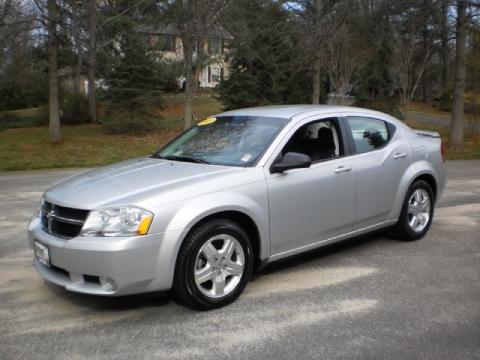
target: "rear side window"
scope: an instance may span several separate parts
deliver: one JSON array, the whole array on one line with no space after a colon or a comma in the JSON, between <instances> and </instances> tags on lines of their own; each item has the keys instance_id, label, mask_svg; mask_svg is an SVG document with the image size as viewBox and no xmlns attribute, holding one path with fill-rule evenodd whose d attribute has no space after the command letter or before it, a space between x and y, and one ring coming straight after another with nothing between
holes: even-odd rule
<instances>
[{"instance_id":1,"label":"rear side window","mask_svg":"<svg viewBox=\"0 0 480 360\"><path fill-rule=\"evenodd\" d=\"M377 119L362 117L347 117L347 119L355 145L356 153L363 153L378 149L386 145L389 141L391 136L386 122Z\"/></svg>"}]
</instances>

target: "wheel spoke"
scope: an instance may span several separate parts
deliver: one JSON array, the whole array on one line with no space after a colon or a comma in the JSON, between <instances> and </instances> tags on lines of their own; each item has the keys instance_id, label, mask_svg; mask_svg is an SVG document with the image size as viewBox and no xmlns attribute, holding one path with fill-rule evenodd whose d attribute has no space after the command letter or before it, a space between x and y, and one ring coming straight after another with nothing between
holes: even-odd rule
<instances>
[{"instance_id":1,"label":"wheel spoke","mask_svg":"<svg viewBox=\"0 0 480 360\"><path fill-rule=\"evenodd\" d=\"M430 204L430 202L428 198L429 197L425 197L425 198L421 204L421 210L426 211L427 211Z\"/></svg>"},{"instance_id":2,"label":"wheel spoke","mask_svg":"<svg viewBox=\"0 0 480 360\"><path fill-rule=\"evenodd\" d=\"M234 262L229 262L226 267L225 270L228 275L236 276L240 276L242 274L243 266Z\"/></svg>"},{"instance_id":3,"label":"wheel spoke","mask_svg":"<svg viewBox=\"0 0 480 360\"><path fill-rule=\"evenodd\" d=\"M214 280L212 289L215 295L222 295L224 291L225 286L225 282L224 278L220 275L217 275Z\"/></svg>"},{"instance_id":4,"label":"wheel spoke","mask_svg":"<svg viewBox=\"0 0 480 360\"><path fill-rule=\"evenodd\" d=\"M197 284L201 284L209 280L212 280L213 274L213 272L209 264L203 268L195 271L195 279Z\"/></svg>"},{"instance_id":5,"label":"wheel spoke","mask_svg":"<svg viewBox=\"0 0 480 360\"><path fill-rule=\"evenodd\" d=\"M416 205L414 204L409 204L408 209L408 213L413 214L415 214L416 213L418 209Z\"/></svg>"},{"instance_id":6,"label":"wheel spoke","mask_svg":"<svg viewBox=\"0 0 480 360\"><path fill-rule=\"evenodd\" d=\"M235 247L235 243L234 241L230 239L226 239L224 249L225 249L223 253L226 258L226 259L230 260L234 252Z\"/></svg>"},{"instance_id":7,"label":"wheel spoke","mask_svg":"<svg viewBox=\"0 0 480 360\"><path fill-rule=\"evenodd\" d=\"M419 215L418 215L414 217L414 219L412 227L415 231L418 226L420 221L420 219Z\"/></svg>"},{"instance_id":8,"label":"wheel spoke","mask_svg":"<svg viewBox=\"0 0 480 360\"><path fill-rule=\"evenodd\" d=\"M420 191L416 190L414 194L415 201L418 205L420 203L422 199L422 195L421 195Z\"/></svg>"},{"instance_id":9,"label":"wheel spoke","mask_svg":"<svg viewBox=\"0 0 480 360\"><path fill-rule=\"evenodd\" d=\"M218 250L210 243L205 245L202 252L205 256L209 262L213 262L218 255Z\"/></svg>"}]
</instances>

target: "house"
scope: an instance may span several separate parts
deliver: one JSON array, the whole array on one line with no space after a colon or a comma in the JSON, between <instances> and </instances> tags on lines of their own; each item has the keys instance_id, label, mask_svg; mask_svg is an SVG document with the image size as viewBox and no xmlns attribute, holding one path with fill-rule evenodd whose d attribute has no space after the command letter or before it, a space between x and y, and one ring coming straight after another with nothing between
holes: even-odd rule
<instances>
[{"instance_id":1,"label":"house","mask_svg":"<svg viewBox=\"0 0 480 360\"><path fill-rule=\"evenodd\" d=\"M233 38L226 30L219 26L214 26L207 31L203 43L204 54L208 55L205 64L200 67L197 74L198 78L199 87L204 88L213 88L219 85L220 81L224 78L228 77L228 69L229 63L226 56L229 44ZM179 30L172 24L160 24L154 27L141 27L139 31L147 36L149 42L156 47L161 54L162 58L183 63L184 58L182 41ZM194 63L198 52L199 41L196 41L193 48ZM183 87L185 80L183 76L179 79L179 87Z\"/></svg>"}]
</instances>

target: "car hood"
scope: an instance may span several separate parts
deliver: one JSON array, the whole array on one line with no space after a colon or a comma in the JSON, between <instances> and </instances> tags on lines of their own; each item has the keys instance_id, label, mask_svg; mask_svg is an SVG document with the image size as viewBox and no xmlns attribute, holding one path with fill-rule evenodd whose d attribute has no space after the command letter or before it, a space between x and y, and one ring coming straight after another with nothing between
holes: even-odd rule
<instances>
[{"instance_id":1,"label":"car hood","mask_svg":"<svg viewBox=\"0 0 480 360\"><path fill-rule=\"evenodd\" d=\"M118 205L134 205L149 196L157 196L164 192L197 184L244 170L243 168L201 164L165 160L150 158L139 158L93 170L67 178L46 191L44 195L44 199L58 205L89 210L104 207ZM185 198L190 195L185 191Z\"/></svg>"}]
</instances>

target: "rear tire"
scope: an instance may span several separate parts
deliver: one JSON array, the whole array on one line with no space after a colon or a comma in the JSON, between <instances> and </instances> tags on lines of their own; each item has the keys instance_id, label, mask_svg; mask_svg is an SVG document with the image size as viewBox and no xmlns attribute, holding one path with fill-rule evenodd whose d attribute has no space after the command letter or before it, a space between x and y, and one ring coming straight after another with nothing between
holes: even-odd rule
<instances>
[{"instance_id":1,"label":"rear tire","mask_svg":"<svg viewBox=\"0 0 480 360\"><path fill-rule=\"evenodd\" d=\"M175 272L173 289L179 301L188 307L200 310L208 310L224 306L232 302L241 294L249 280L253 269L253 250L247 234L240 226L230 220L222 219L217 219L207 222L192 230L186 238L179 251Z\"/></svg>"},{"instance_id":2,"label":"rear tire","mask_svg":"<svg viewBox=\"0 0 480 360\"><path fill-rule=\"evenodd\" d=\"M430 228L434 213L434 205L435 201L432 189L428 183L422 180L418 180L411 185L406 194L399 219L393 229L398 238L405 241L413 241L422 238Z\"/></svg>"}]
</instances>

